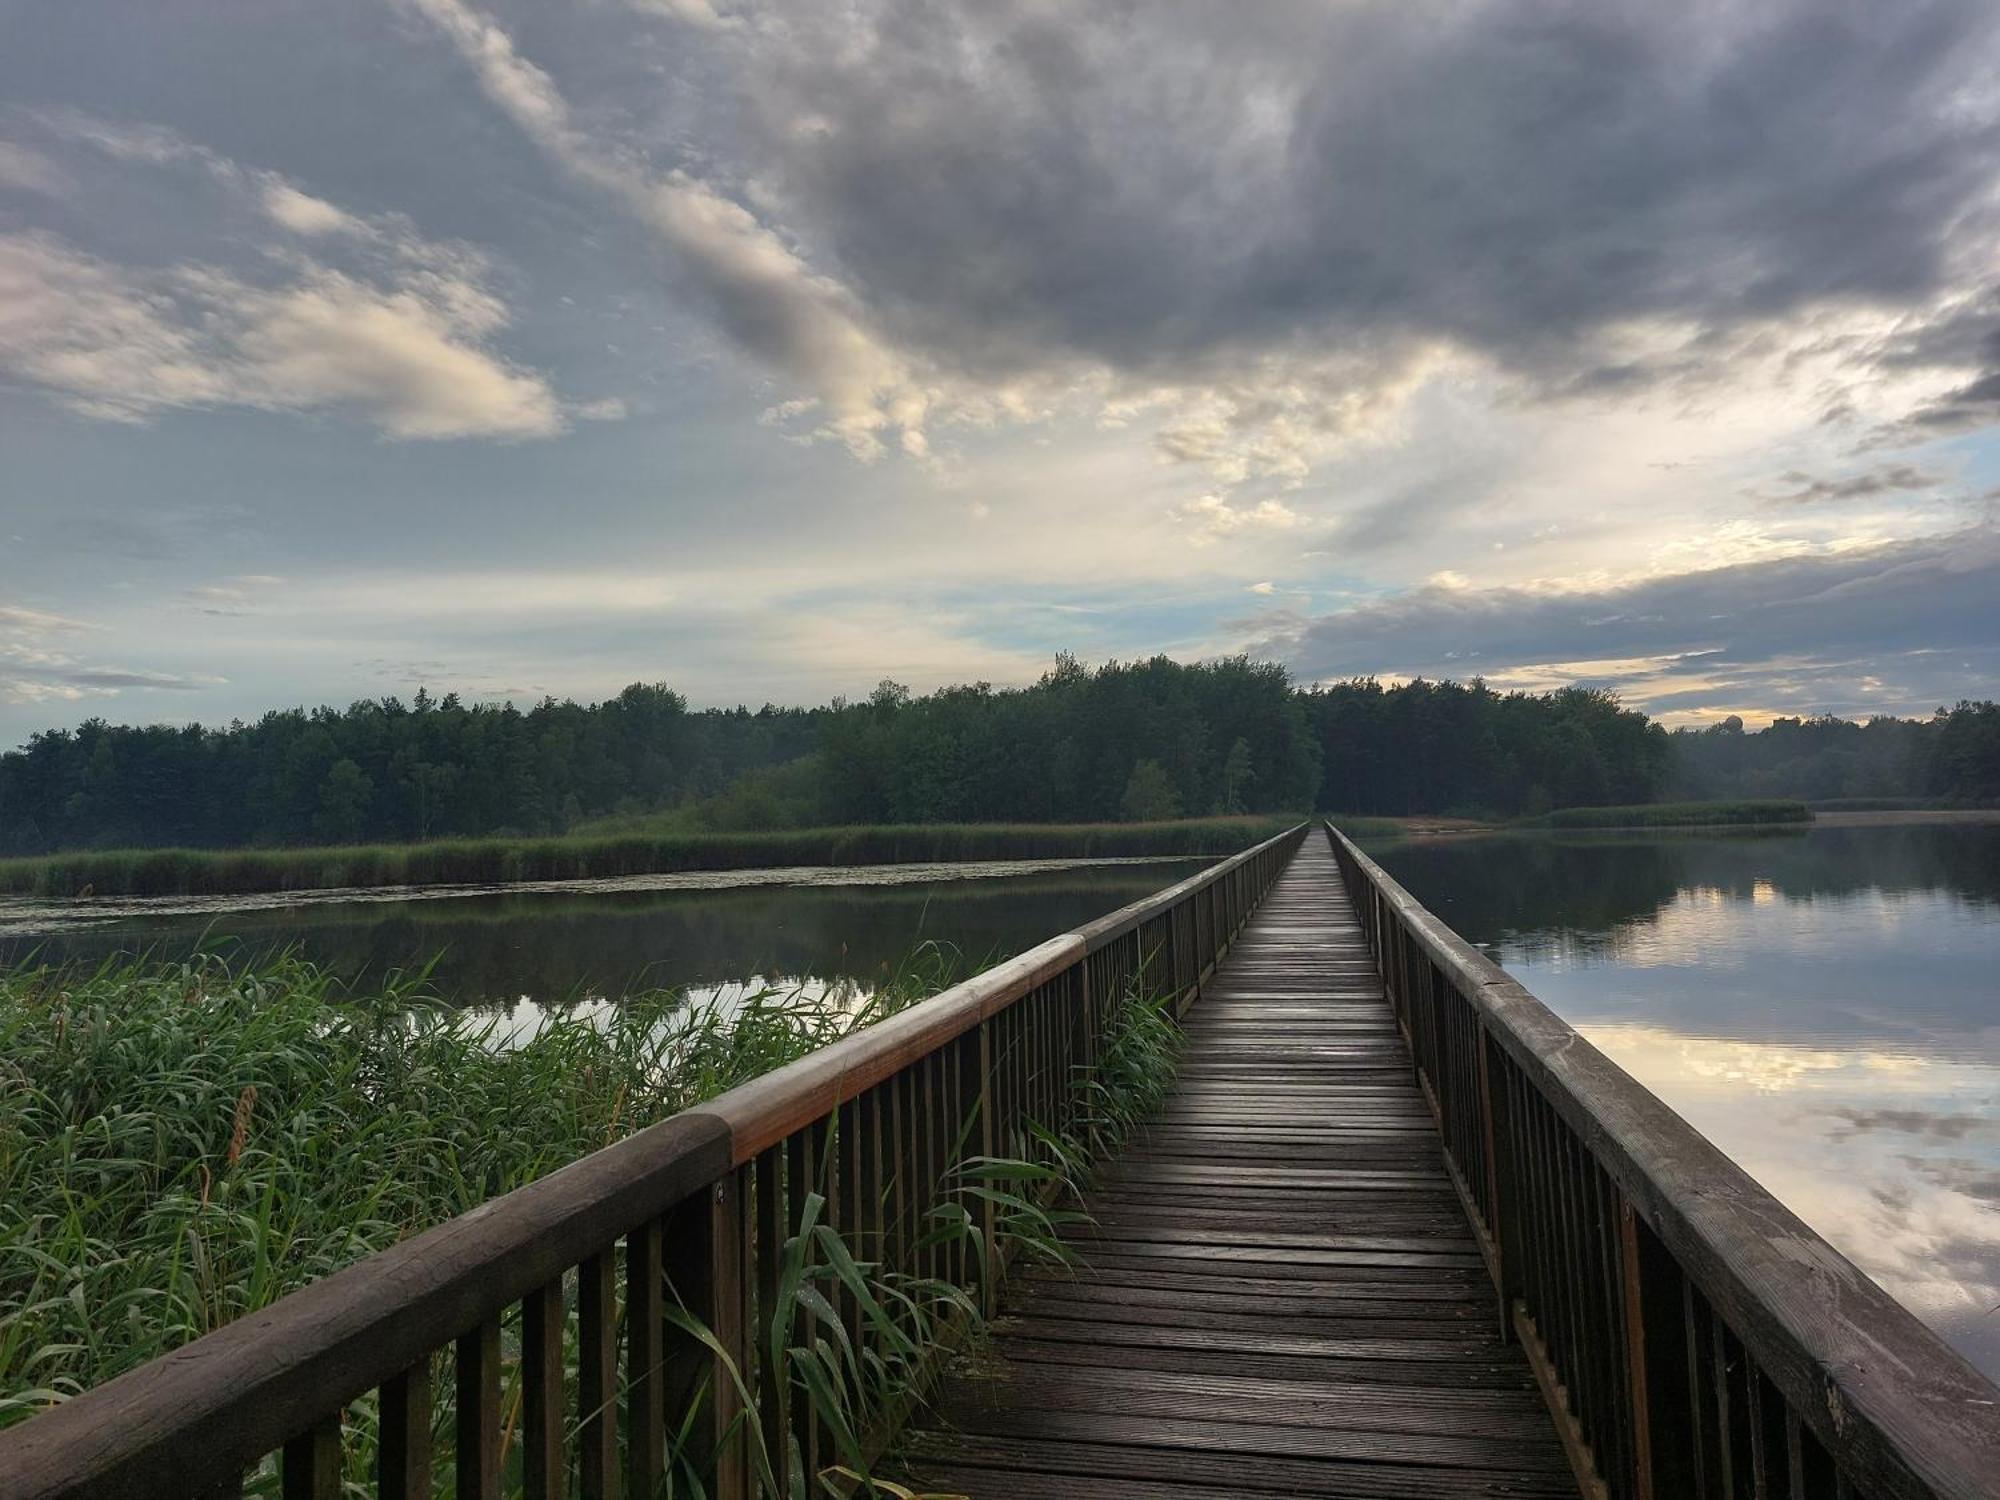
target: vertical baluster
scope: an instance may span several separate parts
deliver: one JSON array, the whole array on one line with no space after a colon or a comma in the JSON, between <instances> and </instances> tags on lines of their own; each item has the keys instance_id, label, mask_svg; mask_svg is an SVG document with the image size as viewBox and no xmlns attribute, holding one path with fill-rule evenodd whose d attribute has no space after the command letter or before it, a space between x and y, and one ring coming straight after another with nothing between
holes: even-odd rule
<instances>
[{"instance_id":1,"label":"vertical baluster","mask_svg":"<svg viewBox=\"0 0 2000 1500\"><path fill-rule=\"evenodd\" d=\"M754 1400L756 1293L754 1166L746 1162L733 1173L718 1209L718 1339L730 1353L736 1373L729 1375L717 1411L717 1500L745 1500L757 1491L752 1456L757 1437L758 1413L748 1404Z\"/></svg>"},{"instance_id":2,"label":"vertical baluster","mask_svg":"<svg viewBox=\"0 0 2000 1500\"><path fill-rule=\"evenodd\" d=\"M500 1319L489 1318L459 1338L456 1344L456 1495L459 1500L500 1500L501 1378Z\"/></svg>"},{"instance_id":3,"label":"vertical baluster","mask_svg":"<svg viewBox=\"0 0 2000 1500\"><path fill-rule=\"evenodd\" d=\"M1586 1427L1598 1470L1622 1493L1624 1473L1619 1423L1612 1418L1623 1413L1621 1365L1613 1356L1622 1350L1622 1341L1614 1341L1610 1299L1615 1283L1607 1274L1601 1235L1603 1218L1596 1161L1580 1139L1573 1139L1572 1151L1577 1173L1578 1278L1583 1296L1588 1382L1578 1401L1587 1414Z\"/></svg>"},{"instance_id":4,"label":"vertical baluster","mask_svg":"<svg viewBox=\"0 0 2000 1500\"><path fill-rule=\"evenodd\" d=\"M1736 1382L1731 1368L1738 1362L1733 1358L1732 1338L1718 1313L1710 1309L1711 1351L1714 1368L1714 1397L1717 1416L1717 1448L1721 1474L1720 1493L1731 1500L1740 1495L1746 1477L1747 1437L1744 1422L1740 1419L1734 1389Z\"/></svg>"},{"instance_id":5,"label":"vertical baluster","mask_svg":"<svg viewBox=\"0 0 2000 1500\"><path fill-rule=\"evenodd\" d=\"M1507 1310L1512 1298L1510 1277L1513 1273L1502 1223L1500 1172L1501 1143L1497 1126L1491 1045L1485 1027L1475 1022L1474 1043L1479 1138L1483 1189L1482 1211L1495 1259L1494 1276L1499 1306L1502 1337L1506 1337Z\"/></svg>"},{"instance_id":6,"label":"vertical baluster","mask_svg":"<svg viewBox=\"0 0 2000 1500\"><path fill-rule=\"evenodd\" d=\"M565 1500L567 1475L564 1430L566 1412L564 1357L565 1312L562 1280L556 1279L533 1291L523 1301L521 1342L523 1462L523 1486L527 1500Z\"/></svg>"},{"instance_id":7,"label":"vertical baluster","mask_svg":"<svg viewBox=\"0 0 2000 1500\"><path fill-rule=\"evenodd\" d=\"M867 1214L868 1249L870 1257L886 1269L892 1267L886 1181L888 1161L887 1126L889 1085L885 1082L872 1088L865 1097L863 1116L865 1146L863 1179Z\"/></svg>"},{"instance_id":8,"label":"vertical baluster","mask_svg":"<svg viewBox=\"0 0 2000 1500\"><path fill-rule=\"evenodd\" d=\"M1037 1113L1037 1122L1053 1132L1061 1127L1061 1110L1059 1081L1061 1076L1053 989L1045 984L1034 989L1027 998L1032 1007L1028 1018L1035 1029L1040 1102Z\"/></svg>"},{"instance_id":9,"label":"vertical baluster","mask_svg":"<svg viewBox=\"0 0 2000 1500\"><path fill-rule=\"evenodd\" d=\"M1798 1413L1787 1404L1783 1416L1787 1460L1788 1500L1824 1500L1830 1496L1848 1494L1844 1482L1836 1476L1831 1457L1825 1448L1811 1432L1805 1429Z\"/></svg>"},{"instance_id":10,"label":"vertical baluster","mask_svg":"<svg viewBox=\"0 0 2000 1500\"><path fill-rule=\"evenodd\" d=\"M990 1018L981 1022L974 1035L962 1039L964 1064L972 1071L972 1090L978 1110L972 1149L989 1158L995 1153L995 1114L993 1106L993 1025ZM981 1198L971 1207L979 1222L981 1261L977 1271L981 1310L989 1317L996 1313L999 1263L996 1239L997 1213L991 1199Z\"/></svg>"},{"instance_id":11,"label":"vertical baluster","mask_svg":"<svg viewBox=\"0 0 2000 1500\"><path fill-rule=\"evenodd\" d=\"M1755 1369L1746 1353L1744 1360L1747 1443L1751 1494L1758 1500L1774 1500L1776 1493L1771 1487L1773 1474L1773 1455L1766 1452L1762 1373Z\"/></svg>"},{"instance_id":12,"label":"vertical baluster","mask_svg":"<svg viewBox=\"0 0 2000 1500\"><path fill-rule=\"evenodd\" d=\"M582 1262L578 1270L579 1345L579 1458L578 1469L581 1500L618 1500L617 1390L617 1298L613 1255L609 1249Z\"/></svg>"},{"instance_id":13,"label":"vertical baluster","mask_svg":"<svg viewBox=\"0 0 2000 1500\"><path fill-rule=\"evenodd\" d=\"M920 1216L920 1196L911 1191L911 1156L908 1137L910 1115L907 1103L911 1074L907 1067L891 1077L887 1085L887 1144L885 1159L890 1230L890 1253L892 1266L900 1272L913 1273L912 1243L927 1227Z\"/></svg>"},{"instance_id":14,"label":"vertical baluster","mask_svg":"<svg viewBox=\"0 0 2000 1500\"><path fill-rule=\"evenodd\" d=\"M432 1356L425 1356L402 1374L388 1380L380 1387L377 1477L380 1500L428 1500L432 1487Z\"/></svg>"},{"instance_id":15,"label":"vertical baluster","mask_svg":"<svg viewBox=\"0 0 2000 1500\"><path fill-rule=\"evenodd\" d=\"M1595 1377L1589 1358L1589 1341L1584 1323L1586 1291L1581 1263L1579 1185L1573 1136L1566 1122L1552 1108L1550 1116L1557 1167L1558 1213L1558 1283L1564 1295L1564 1317L1560 1377L1568 1391L1571 1409L1582 1425L1588 1414L1584 1402Z\"/></svg>"},{"instance_id":16,"label":"vertical baluster","mask_svg":"<svg viewBox=\"0 0 2000 1500\"><path fill-rule=\"evenodd\" d=\"M626 1323L627 1491L633 1500L651 1500L665 1471L665 1423L663 1389L664 1298L661 1224L654 1219L630 1231L626 1243Z\"/></svg>"},{"instance_id":17,"label":"vertical baluster","mask_svg":"<svg viewBox=\"0 0 2000 1500\"><path fill-rule=\"evenodd\" d=\"M1557 1217L1556 1165L1547 1102L1538 1095L1531 1096L1529 1118L1532 1133L1535 1176L1537 1259L1537 1281L1533 1318L1546 1357L1552 1365L1558 1360L1563 1319L1560 1294L1559 1229Z\"/></svg>"},{"instance_id":18,"label":"vertical baluster","mask_svg":"<svg viewBox=\"0 0 2000 1500\"><path fill-rule=\"evenodd\" d=\"M739 1437L740 1401L736 1375L746 1366L742 1318L740 1180L734 1171L711 1186L687 1197L670 1211L663 1225L661 1249L662 1277L679 1310L708 1333L724 1354L662 1314L661 1401L669 1428L686 1434L687 1447L680 1457L713 1495L740 1495L744 1478Z\"/></svg>"},{"instance_id":19,"label":"vertical baluster","mask_svg":"<svg viewBox=\"0 0 2000 1500\"><path fill-rule=\"evenodd\" d=\"M1712 1329L1705 1301L1690 1280L1682 1280L1684 1333L1688 1379L1689 1431L1698 1500L1726 1500L1721 1463L1719 1435L1716 1424L1716 1403L1710 1386L1716 1366L1709 1345Z\"/></svg>"},{"instance_id":20,"label":"vertical baluster","mask_svg":"<svg viewBox=\"0 0 2000 1500\"><path fill-rule=\"evenodd\" d=\"M1795 1433L1790 1430L1792 1414L1785 1398L1746 1354L1745 1363L1748 1379L1749 1414L1753 1449L1753 1471L1759 1500L1784 1500L1793 1488L1792 1476L1797 1468Z\"/></svg>"},{"instance_id":21,"label":"vertical baluster","mask_svg":"<svg viewBox=\"0 0 2000 1500\"><path fill-rule=\"evenodd\" d=\"M973 1154L977 1122L971 1113L971 1090L965 1058L974 1045L969 1032L962 1034L947 1048L934 1055L940 1110L940 1149L944 1172L950 1173ZM979 1272L978 1254L975 1248L961 1239L954 1242L947 1264L947 1277L954 1285L969 1289L975 1286Z\"/></svg>"},{"instance_id":22,"label":"vertical baluster","mask_svg":"<svg viewBox=\"0 0 2000 1500\"><path fill-rule=\"evenodd\" d=\"M823 1118L806 1126L802 1132L811 1186L822 1197L819 1226L833 1227L835 1218L835 1163L833 1157L834 1134L831 1119ZM802 1438L808 1493L818 1493L817 1475L836 1462L834 1436L809 1399L799 1403L804 1429ZM802 1316L798 1330L801 1343L811 1343L821 1336L810 1316ZM808 1265L817 1258L817 1249L808 1245L806 1252Z\"/></svg>"},{"instance_id":23,"label":"vertical baluster","mask_svg":"<svg viewBox=\"0 0 2000 1500\"><path fill-rule=\"evenodd\" d=\"M784 1143L786 1206L785 1236L788 1240L800 1234L807 1198L814 1190L816 1166L811 1128L795 1131ZM790 1423L787 1463L797 1481L809 1494L814 1491L815 1420L809 1401L791 1385L788 1371L786 1408ZM802 1340L807 1332L803 1317L790 1315L784 1337L787 1348Z\"/></svg>"},{"instance_id":24,"label":"vertical baluster","mask_svg":"<svg viewBox=\"0 0 2000 1500\"><path fill-rule=\"evenodd\" d=\"M1600 1260L1600 1282L1605 1305L1607 1353L1614 1376L1614 1389L1606 1398L1607 1422L1616 1439L1614 1494L1632 1496L1635 1470L1633 1429L1630 1418L1634 1409L1633 1372L1627 1353L1629 1346L1623 1278L1622 1222L1623 1198L1609 1174L1600 1167L1593 1167L1597 1191L1597 1225Z\"/></svg>"},{"instance_id":25,"label":"vertical baluster","mask_svg":"<svg viewBox=\"0 0 2000 1500\"><path fill-rule=\"evenodd\" d=\"M1632 1463L1636 1500L1671 1500L1700 1493L1695 1422L1689 1404L1687 1347L1680 1328L1683 1317L1682 1273L1670 1254L1622 1196L1619 1201L1620 1269L1625 1308L1624 1328L1629 1369L1627 1385L1632 1431Z\"/></svg>"},{"instance_id":26,"label":"vertical baluster","mask_svg":"<svg viewBox=\"0 0 2000 1500\"><path fill-rule=\"evenodd\" d=\"M851 1098L838 1105L837 1151L839 1158L837 1186L841 1232L852 1256L864 1260L869 1253L863 1238L865 1233L864 1198L861 1179L862 1146L859 1101ZM839 1304L844 1312L850 1342L858 1354L866 1339L865 1315L861 1300L842 1287Z\"/></svg>"},{"instance_id":27,"label":"vertical baluster","mask_svg":"<svg viewBox=\"0 0 2000 1500\"><path fill-rule=\"evenodd\" d=\"M336 1414L286 1442L281 1456L281 1481L283 1500L339 1500L342 1476L341 1418Z\"/></svg>"},{"instance_id":28,"label":"vertical baluster","mask_svg":"<svg viewBox=\"0 0 2000 1500\"><path fill-rule=\"evenodd\" d=\"M764 1453L781 1494L790 1493L786 1459L790 1392L782 1344L789 1341L787 1327L772 1327L781 1317L777 1304L783 1266L786 1226L783 1146L772 1146L759 1155L755 1168L755 1291L757 1310L755 1345L756 1388Z\"/></svg>"}]
</instances>

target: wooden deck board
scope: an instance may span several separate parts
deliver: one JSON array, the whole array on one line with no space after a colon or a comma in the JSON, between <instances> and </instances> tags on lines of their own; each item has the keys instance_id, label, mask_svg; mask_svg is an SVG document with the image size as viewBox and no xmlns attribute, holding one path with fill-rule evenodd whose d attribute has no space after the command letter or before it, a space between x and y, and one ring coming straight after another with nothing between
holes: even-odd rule
<instances>
[{"instance_id":1,"label":"wooden deck board","mask_svg":"<svg viewBox=\"0 0 2000 1500\"><path fill-rule=\"evenodd\" d=\"M1399 1500L1409 1497L1574 1497L1575 1484L1524 1357L1498 1337L1492 1290L1444 1169L1439 1141L1329 851L1309 839L1219 966L1189 1018L1187 1050L1177 1090L1151 1129L1105 1171L1089 1205L1093 1220L1072 1234L1081 1261L1075 1272L1026 1271L1010 1285L988 1349L951 1376L930 1426L910 1436L911 1478L931 1491L1014 1500L1303 1495Z\"/></svg>"}]
</instances>

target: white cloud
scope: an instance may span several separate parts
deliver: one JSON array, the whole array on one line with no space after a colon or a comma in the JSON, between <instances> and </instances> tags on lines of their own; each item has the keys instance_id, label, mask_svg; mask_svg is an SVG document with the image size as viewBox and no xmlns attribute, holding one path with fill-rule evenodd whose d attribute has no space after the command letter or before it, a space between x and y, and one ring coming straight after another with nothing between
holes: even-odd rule
<instances>
[{"instance_id":1,"label":"white cloud","mask_svg":"<svg viewBox=\"0 0 2000 1500\"><path fill-rule=\"evenodd\" d=\"M715 29L735 26L735 20L718 12L710 0L623 0L628 8L640 13L653 15L703 28Z\"/></svg>"},{"instance_id":2,"label":"white cloud","mask_svg":"<svg viewBox=\"0 0 2000 1500\"><path fill-rule=\"evenodd\" d=\"M374 232L366 223L329 202L304 192L274 175L264 180L261 203L269 216L281 226L297 234L311 236L339 233L368 237Z\"/></svg>"},{"instance_id":3,"label":"white cloud","mask_svg":"<svg viewBox=\"0 0 2000 1500\"><path fill-rule=\"evenodd\" d=\"M0 629L42 632L47 631L82 631L97 628L87 623L54 614L18 606L0 604Z\"/></svg>"},{"instance_id":4,"label":"white cloud","mask_svg":"<svg viewBox=\"0 0 2000 1500\"><path fill-rule=\"evenodd\" d=\"M471 280L433 270L381 285L309 261L298 264L292 281L275 287L258 286L213 267L190 265L150 271L94 258L50 234L0 235L0 367L45 388L81 412L116 420L141 421L167 410L235 406L275 411L347 410L398 438L548 436L564 427L561 406L542 377L509 365L481 342L507 320L504 305Z\"/></svg>"},{"instance_id":5,"label":"white cloud","mask_svg":"<svg viewBox=\"0 0 2000 1500\"><path fill-rule=\"evenodd\" d=\"M233 406L279 411L346 410L397 438L540 437L563 431L569 415L541 375L508 362L488 342L510 323L510 309L488 288L488 259L472 246L426 238L402 215L362 216L309 192L277 172L250 168L160 126L108 121L74 110L32 116L45 131L130 166L195 174L211 183L225 205L249 207L289 238L269 245L256 275L198 262L143 268L100 258L51 233L0 234L0 367L45 387L79 411L116 420L141 421L165 410Z\"/></svg>"},{"instance_id":6,"label":"white cloud","mask_svg":"<svg viewBox=\"0 0 2000 1500\"><path fill-rule=\"evenodd\" d=\"M1218 540L1246 532L1289 530L1301 524L1302 517L1279 500L1268 498L1252 506L1234 506L1220 493L1209 493L1187 502L1174 511L1174 517L1190 528L1190 541L1196 546L1207 546Z\"/></svg>"}]
</instances>

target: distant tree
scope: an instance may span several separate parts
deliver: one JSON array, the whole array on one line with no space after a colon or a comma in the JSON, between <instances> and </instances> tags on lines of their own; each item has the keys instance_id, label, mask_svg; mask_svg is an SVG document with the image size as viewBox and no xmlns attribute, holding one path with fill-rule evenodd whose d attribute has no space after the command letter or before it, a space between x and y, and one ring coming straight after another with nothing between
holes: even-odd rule
<instances>
[{"instance_id":1,"label":"distant tree","mask_svg":"<svg viewBox=\"0 0 2000 1500\"><path fill-rule=\"evenodd\" d=\"M1974 703L1961 701L1952 711L1940 711L1933 721L1934 738L1926 772L1927 787L1934 795L1956 800L1982 802L2000 800L2000 705L1993 702Z\"/></svg>"},{"instance_id":2,"label":"distant tree","mask_svg":"<svg viewBox=\"0 0 2000 1500\"><path fill-rule=\"evenodd\" d=\"M1244 794L1246 789L1255 779L1251 748L1247 739L1238 737L1232 745L1223 766L1221 810L1225 813L1233 814L1245 811Z\"/></svg>"},{"instance_id":3,"label":"distant tree","mask_svg":"<svg viewBox=\"0 0 2000 1500\"><path fill-rule=\"evenodd\" d=\"M330 768L319 789L319 805L315 821L315 833L322 842L337 844L360 842L367 829L375 793L372 781L355 761L343 758Z\"/></svg>"},{"instance_id":4,"label":"distant tree","mask_svg":"<svg viewBox=\"0 0 2000 1500\"><path fill-rule=\"evenodd\" d=\"M1127 821L1160 821L1180 817L1182 804L1172 778L1157 760L1145 759L1135 763L1120 801L1120 815Z\"/></svg>"}]
</instances>

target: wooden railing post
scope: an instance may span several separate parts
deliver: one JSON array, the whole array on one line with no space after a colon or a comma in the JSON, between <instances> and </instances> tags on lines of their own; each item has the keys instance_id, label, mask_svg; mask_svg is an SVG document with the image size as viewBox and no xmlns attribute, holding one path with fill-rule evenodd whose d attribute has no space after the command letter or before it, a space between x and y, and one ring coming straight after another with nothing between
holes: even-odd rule
<instances>
[{"instance_id":1,"label":"wooden railing post","mask_svg":"<svg viewBox=\"0 0 2000 1500\"><path fill-rule=\"evenodd\" d=\"M457 1440L456 1495L461 1500L499 1500L501 1489L501 1322L497 1316L486 1319L458 1339L456 1347Z\"/></svg>"},{"instance_id":2,"label":"wooden railing post","mask_svg":"<svg viewBox=\"0 0 2000 1500\"><path fill-rule=\"evenodd\" d=\"M977 1046L969 1053L977 1068L977 1079L970 1081L976 1090L978 1122L975 1134L979 1156L991 1159L997 1154L998 1141L995 1114L993 1024L990 1018L981 1021L977 1029ZM1001 1265L997 1233L997 1208L989 1195L981 1194L975 1200L981 1250L980 1283L980 1306L984 1315L991 1318L996 1312Z\"/></svg>"},{"instance_id":3,"label":"wooden railing post","mask_svg":"<svg viewBox=\"0 0 2000 1500\"><path fill-rule=\"evenodd\" d=\"M431 1492L432 1456L432 1356L426 1355L408 1370L384 1383L380 1390L378 1450L378 1493L382 1500L427 1500Z\"/></svg>"},{"instance_id":4,"label":"wooden railing post","mask_svg":"<svg viewBox=\"0 0 2000 1500\"><path fill-rule=\"evenodd\" d=\"M1695 1425L1688 1366L1682 1272L1622 1194L1618 1195L1619 1245L1636 1500L1673 1500L1698 1493L1695 1452L1689 1437Z\"/></svg>"},{"instance_id":5,"label":"wooden railing post","mask_svg":"<svg viewBox=\"0 0 2000 1500\"><path fill-rule=\"evenodd\" d=\"M565 1425L564 1328L565 1315L562 1278L558 1277L530 1294L522 1304L521 1347L522 1402L521 1421L523 1462L522 1483L525 1500L566 1500L567 1465L563 1439Z\"/></svg>"},{"instance_id":6,"label":"wooden railing post","mask_svg":"<svg viewBox=\"0 0 2000 1500\"><path fill-rule=\"evenodd\" d=\"M316 1424L306 1432L286 1443L281 1454L281 1489L283 1500L337 1500L341 1492L341 1426L339 1417Z\"/></svg>"},{"instance_id":7,"label":"wooden railing post","mask_svg":"<svg viewBox=\"0 0 2000 1500\"><path fill-rule=\"evenodd\" d=\"M740 1383L751 1369L742 1309L743 1216L741 1198L742 1168L719 1179L711 1188L684 1201L668 1218L662 1243L662 1266L666 1287L683 1314L711 1334L721 1354L687 1329L668 1323L663 1348L663 1402L670 1424L679 1425L692 1410L684 1459L700 1475L713 1478L712 1494L732 1500L748 1493Z\"/></svg>"},{"instance_id":8,"label":"wooden railing post","mask_svg":"<svg viewBox=\"0 0 2000 1500\"><path fill-rule=\"evenodd\" d=\"M1515 1215L1510 1193L1512 1165L1507 1155L1509 1146L1500 1111L1505 1105L1495 1099L1493 1047L1484 1024L1478 1025L1477 1082L1487 1190L1489 1236L1493 1251L1498 1324L1502 1343L1512 1340L1511 1307L1517 1293L1519 1248L1513 1222Z\"/></svg>"},{"instance_id":9,"label":"wooden railing post","mask_svg":"<svg viewBox=\"0 0 2000 1500\"><path fill-rule=\"evenodd\" d=\"M618 1500L619 1490L617 1423L617 1300L613 1254L610 1249L585 1259L578 1268L579 1358L578 1397L579 1427L579 1488L581 1500ZM428 1495L428 1485L410 1492L413 1497Z\"/></svg>"},{"instance_id":10,"label":"wooden railing post","mask_svg":"<svg viewBox=\"0 0 2000 1500\"><path fill-rule=\"evenodd\" d=\"M627 1237L626 1368L627 1444L626 1452L627 1494L634 1500L651 1500L665 1472L664 1334L665 1328L661 1222L652 1219L630 1231Z\"/></svg>"}]
</instances>

